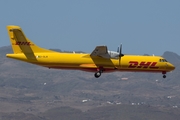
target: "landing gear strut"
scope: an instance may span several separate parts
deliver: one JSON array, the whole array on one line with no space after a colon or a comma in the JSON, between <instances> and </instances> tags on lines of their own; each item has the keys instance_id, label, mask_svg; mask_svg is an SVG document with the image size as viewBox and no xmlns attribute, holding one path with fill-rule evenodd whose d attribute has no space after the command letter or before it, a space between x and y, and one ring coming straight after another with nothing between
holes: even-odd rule
<instances>
[{"instance_id":1,"label":"landing gear strut","mask_svg":"<svg viewBox=\"0 0 180 120\"><path fill-rule=\"evenodd\" d=\"M163 74L163 78L166 78L166 72L164 71L161 73Z\"/></svg>"}]
</instances>

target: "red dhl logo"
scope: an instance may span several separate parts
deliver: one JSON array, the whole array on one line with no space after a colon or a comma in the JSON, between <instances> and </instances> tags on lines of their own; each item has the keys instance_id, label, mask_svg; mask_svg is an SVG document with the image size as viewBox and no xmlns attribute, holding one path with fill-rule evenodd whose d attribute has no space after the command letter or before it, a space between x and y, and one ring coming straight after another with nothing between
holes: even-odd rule
<instances>
[{"instance_id":1,"label":"red dhl logo","mask_svg":"<svg viewBox=\"0 0 180 120\"><path fill-rule=\"evenodd\" d=\"M146 68L157 69L160 68L156 66L157 62L140 62L140 63L137 61L131 61L129 62L130 66L129 64L128 68Z\"/></svg>"},{"instance_id":2,"label":"red dhl logo","mask_svg":"<svg viewBox=\"0 0 180 120\"><path fill-rule=\"evenodd\" d=\"M29 42L20 42L18 41L14 44L17 45L26 45L30 46L32 44Z\"/></svg>"}]
</instances>

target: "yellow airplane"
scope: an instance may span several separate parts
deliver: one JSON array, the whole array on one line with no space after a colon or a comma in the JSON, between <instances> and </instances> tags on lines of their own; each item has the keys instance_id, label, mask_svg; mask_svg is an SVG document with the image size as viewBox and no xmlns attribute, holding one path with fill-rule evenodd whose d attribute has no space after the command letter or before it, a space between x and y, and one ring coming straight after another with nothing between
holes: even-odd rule
<instances>
[{"instance_id":1,"label":"yellow airplane","mask_svg":"<svg viewBox=\"0 0 180 120\"><path fill-rule=\"evenodd\" d=\"M167 61L167 60L160 56L156 56L134 55L126 55L122 54L122 45L120 45L117 52L113 51L108 51L107 46L97 46L93 51L91 54L83 53L63 53L50 50L39 47L27 38L26 37L21 28L18 26L9 25L7 28L10 39L10 40L14 54L6 54L7 57L38 65L49 68L62 69L70 69L81 70L90 72L94 72L94 76L97 78L101 76L102 73L109 72L121 71L148 72L158 72L163 74L163 78L166 78L166 73L171 71L175 69L174 65Z\"/></svg>"}]
</instances>

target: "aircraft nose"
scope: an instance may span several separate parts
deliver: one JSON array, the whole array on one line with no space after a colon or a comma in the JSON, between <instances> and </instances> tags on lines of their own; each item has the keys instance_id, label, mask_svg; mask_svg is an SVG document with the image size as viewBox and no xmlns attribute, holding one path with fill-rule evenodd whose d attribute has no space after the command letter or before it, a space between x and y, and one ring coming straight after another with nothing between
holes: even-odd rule
<instances>
[{"instance_id":1,"label":"aircraft nose","mask_svg":"<svg viewBox=\"0 0 180 120\"><path fill-rule=\"evenodd\" d=\"M169 63L167 63L167 69L169 69L171 71L175 69L175 66L173 64Z\"/></svg>"}]
</instances>

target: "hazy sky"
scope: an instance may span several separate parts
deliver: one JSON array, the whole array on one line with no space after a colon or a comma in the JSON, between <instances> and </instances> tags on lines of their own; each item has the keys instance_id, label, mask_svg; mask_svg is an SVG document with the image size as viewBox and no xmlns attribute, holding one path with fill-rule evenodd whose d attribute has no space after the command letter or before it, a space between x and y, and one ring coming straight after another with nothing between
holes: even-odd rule
<instances>
[{"instance_id":1,"label":"hazy sky","mask_svg":"<svg viewBox=\"0 0 180 120\"><path fill-rule=\"evenodd\" d=\"M161 55L166 51L171 51L180 54L180 0L106 0L27 0L1 0L0 5L0 40L1 42L0 47L10 45L9 38L7 34L6 27L8 25L20 25L28 38L38 45L45 48L58 48L62 50L92 52L97 45L107 45L109 49L116 51L119 44L123 43L123 54L145 54L143 53Z\"/></svg>"}]
</instances>

